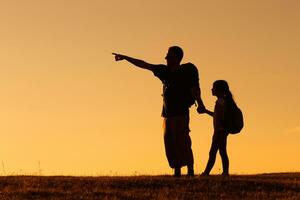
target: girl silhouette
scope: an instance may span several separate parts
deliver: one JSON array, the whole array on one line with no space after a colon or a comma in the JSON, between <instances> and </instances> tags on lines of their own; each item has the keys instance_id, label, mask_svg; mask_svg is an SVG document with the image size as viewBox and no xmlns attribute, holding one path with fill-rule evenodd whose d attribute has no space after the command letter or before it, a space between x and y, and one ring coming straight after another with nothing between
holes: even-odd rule
<instances>
[{"instance_id":1,"label":"girl silhouette","mask_svg":"<svg viewBox=\"0 0 300 200\"><path fill-rule=\"evenodd\" d=\"M213 167L215 162L217 151L219 150L220 155L222 160L223 171L222 175L227 176L229 175L229 161L226 148L227 144L227 137L229 133L227 127L228 118L230 114L229 110L230 106L235 105L235 102L229 89L228 83L224 80L218 80L213 83L212 95L217 97L214 112L207 110L205 112L213 117L214 134L213 135L212 142L209 154L209 158L205 169L202 175L208 175Z\"/></svg>"}]
</instances>

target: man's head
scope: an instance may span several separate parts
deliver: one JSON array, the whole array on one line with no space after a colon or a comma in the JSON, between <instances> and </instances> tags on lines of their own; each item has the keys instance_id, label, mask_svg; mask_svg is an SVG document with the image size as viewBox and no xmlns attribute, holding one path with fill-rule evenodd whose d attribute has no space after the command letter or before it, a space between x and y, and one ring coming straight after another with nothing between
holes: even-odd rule
<instances>
[{"instance_id":1,"label":"man's head","mask_svg":"<svg viewBox=\"0 0 300 200\"><path fill-rule=\"evenodd\" d=\"M180 47L176 46L171 46L173 47L170 47L167 54L165 58L167 62L167 65L170 66L176 66L180 65L180 63L183 57L183 51Z\"/></svg>"}]
</instances>

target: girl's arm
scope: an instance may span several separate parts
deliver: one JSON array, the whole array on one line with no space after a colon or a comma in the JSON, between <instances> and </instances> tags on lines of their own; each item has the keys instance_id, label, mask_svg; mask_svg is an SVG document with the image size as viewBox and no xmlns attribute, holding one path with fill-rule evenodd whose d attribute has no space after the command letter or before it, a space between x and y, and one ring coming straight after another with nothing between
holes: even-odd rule
<instances>
[{"instance_id":1,"label":"girl's arm","mask_svg":"<svg viewBox=\"0 0 300 200\"><path fill-rule=\"evenodd\" d=\"M210 111L206 109L205 108L205 113L213 117L214 113L215 112Z\"/></svg>"}]
</instances>

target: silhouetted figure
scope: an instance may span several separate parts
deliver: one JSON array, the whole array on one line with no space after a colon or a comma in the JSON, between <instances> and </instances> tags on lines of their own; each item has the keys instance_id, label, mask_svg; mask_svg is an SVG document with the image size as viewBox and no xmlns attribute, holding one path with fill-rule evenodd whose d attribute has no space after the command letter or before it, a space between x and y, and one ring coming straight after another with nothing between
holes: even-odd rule
<instances>
[{"instance_id":1,"label":"silhouetted figure","mask_svg":"<svg viewBox=\"0 0 300 200\"><path fill-rule=\"evenodd\" d=\"M217 97L217 100L215 104L214 113L206 109L206 113L213 116L213 120L214 132L211 146L209 154L209 159L206 166L205 170L201 175L208 175L213 167L215 162L217 151L219 150L220 155L222 160L223 172L225 176L229 175L229 161L226 148L227 144L227 137L229 132L230 108L231 107L236 105L231 92L229 88L228 83L224 80L218 80L213 83L212 95Z\"/></svg>"},{"instance_id":2,"label":"silhouetted figure","mask_svg":"<svg viewBox=\"0 0 300 200\"><path fill-rule=\"evenodd\" d=\"M198 72L197 68L192 63L180 64L183 57L183 51L180 47L174 46L169 48L168 52L165 58L167 62L167 65L160 64L158 65L146 63L147 62L123 55L114 53L116 61L121 60L126 60L138 67L152 71L156 77L157 77L163 82L163 103L162 116L164 119L164 139L166 155L171 168L175 169L174 176L181 177L181 167L186 166L188 167L188 175L193 176L194 174L193 163L194 165L193 153L191 147L191 140L189 134L189 108L196 101L198 105L197 110L200 113L204 113L205 107L201 99L200 92Z\"/></svg>"}]
</instances>

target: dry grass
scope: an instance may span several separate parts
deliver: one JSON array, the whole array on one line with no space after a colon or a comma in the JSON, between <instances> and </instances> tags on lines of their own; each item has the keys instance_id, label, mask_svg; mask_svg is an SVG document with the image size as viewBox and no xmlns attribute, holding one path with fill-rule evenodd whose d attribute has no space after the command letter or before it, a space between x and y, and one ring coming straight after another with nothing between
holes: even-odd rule
<instances>
[{"instance_id":1,"label":"dry grass","mask_svg":"<svg viewBox=\"0 0 300 200\"><path fill-rule=\"evenodd\" d=\"M244 175L229 176L227 179L220 176L200 177L190 178L185 177L179 178L175 178L168 176L142 176L120 177L55 177L33 176L12 176L0 177L0 200L13 199L13 200L36 199L49 199L53 200L64 199L105 199L109 200L126 199L168 199L172 200L187 199L273 199L300 199L300 173L282 173L280 174Z\"/></svg>"}]
</instances>

